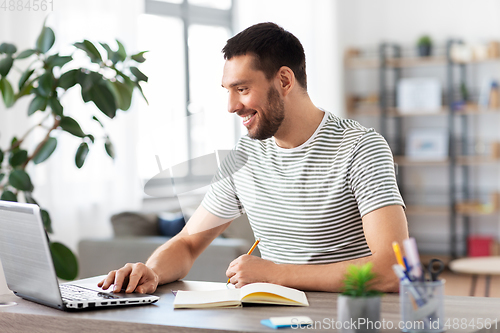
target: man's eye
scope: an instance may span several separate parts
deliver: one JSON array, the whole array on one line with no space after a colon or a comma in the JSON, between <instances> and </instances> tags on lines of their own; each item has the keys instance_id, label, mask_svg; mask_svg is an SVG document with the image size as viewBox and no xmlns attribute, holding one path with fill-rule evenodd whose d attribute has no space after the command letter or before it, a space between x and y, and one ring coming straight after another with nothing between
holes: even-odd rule
<instances>
[{"instance_id":1,"label":"man's eye","mask_svg":"<svg viewBox=\"0 0 500 333\"><path fill-rule=\"evenodd\" d=\"M247 90L247 88L238 88L238 92L243 92Z\"/></svg>"}]
</instances>

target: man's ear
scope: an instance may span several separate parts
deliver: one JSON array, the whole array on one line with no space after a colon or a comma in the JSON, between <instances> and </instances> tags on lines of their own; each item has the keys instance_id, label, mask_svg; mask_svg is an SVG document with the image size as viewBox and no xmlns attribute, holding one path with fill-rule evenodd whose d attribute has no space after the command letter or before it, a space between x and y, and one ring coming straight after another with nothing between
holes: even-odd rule
<instances>
[{"instance_id":1,"label":"man's ear","mask_svg":"<svg viewBox=\"0 0 500 333\"><path fill-rule=\"evenodd\" d=\"M283 97L284 97L289 94L295 85L295 76L293 72L290 68L286 66L283 66L278 70L277 77L279 85L279 90L280 90Z\"/></svg>"}]
</instances>

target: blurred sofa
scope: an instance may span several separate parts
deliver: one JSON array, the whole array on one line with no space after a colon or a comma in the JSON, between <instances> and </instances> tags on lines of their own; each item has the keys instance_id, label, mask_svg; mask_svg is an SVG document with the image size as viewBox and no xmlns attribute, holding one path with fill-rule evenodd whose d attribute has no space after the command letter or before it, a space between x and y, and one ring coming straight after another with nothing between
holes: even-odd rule
<instances>
[{"instance_id":1,"label":"blurred sofa","mask_svg":"<svg viewBox=\"0 0 500 333\"><path fill-rule=\"evenodd\" d=\"M107 239L82 239L78 245L78 254L80 267L79 278L84 278L107 273L112 270L122 267L125 263L145 262L155 249L167 241L181 227L178 216L170 214L144 214L129 212L114 215L111 219L115 236ZM189 280L223 282L228 281L225 272L230 262L242 254L247 252L253 241L253 235L245 215L234 221L221 237L217 237L200 256L196 261L185 279Z\"/></svg>"}]
</instances>

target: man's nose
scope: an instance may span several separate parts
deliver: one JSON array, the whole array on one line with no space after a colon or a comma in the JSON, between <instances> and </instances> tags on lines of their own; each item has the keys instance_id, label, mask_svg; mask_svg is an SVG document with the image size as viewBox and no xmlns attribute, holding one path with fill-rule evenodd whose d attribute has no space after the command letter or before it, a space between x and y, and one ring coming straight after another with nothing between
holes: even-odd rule
<instances>
[{"instance_id":1,"label":"man's nose","mask_svg":"<svg viewBox=\"0 0 500 333\"><path fill-rule=\"evenodd\" d=\"M240 100L238 95L230 92L229 94L228 101L228 112L230 113L234 113L239 111L239 110L243 109L243 105Z\"/></svg>"}]
</instances>

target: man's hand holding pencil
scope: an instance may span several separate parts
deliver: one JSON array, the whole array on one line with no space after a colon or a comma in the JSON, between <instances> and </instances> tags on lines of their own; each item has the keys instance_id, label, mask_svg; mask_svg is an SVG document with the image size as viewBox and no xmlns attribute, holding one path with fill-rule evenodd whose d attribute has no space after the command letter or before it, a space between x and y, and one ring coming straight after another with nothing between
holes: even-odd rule
<instances>
[{"instance_id":1,"label":"man's hand holding pencil","mask_svg":"<svg viewBox=\"0 0 500 333\"><path fill-rule=\"evenodd\" d=\"M247 254L242 255L231 262L226 272L226 276L229 278L227 284L232 283L238 288L239 288L247 284L258 282L272 282L267 280L266 276L274 276L270 274L278 265L270 261L255 256L251 256L251 254L261 240L257 239Z\"/></svg>"}]
</instances>

